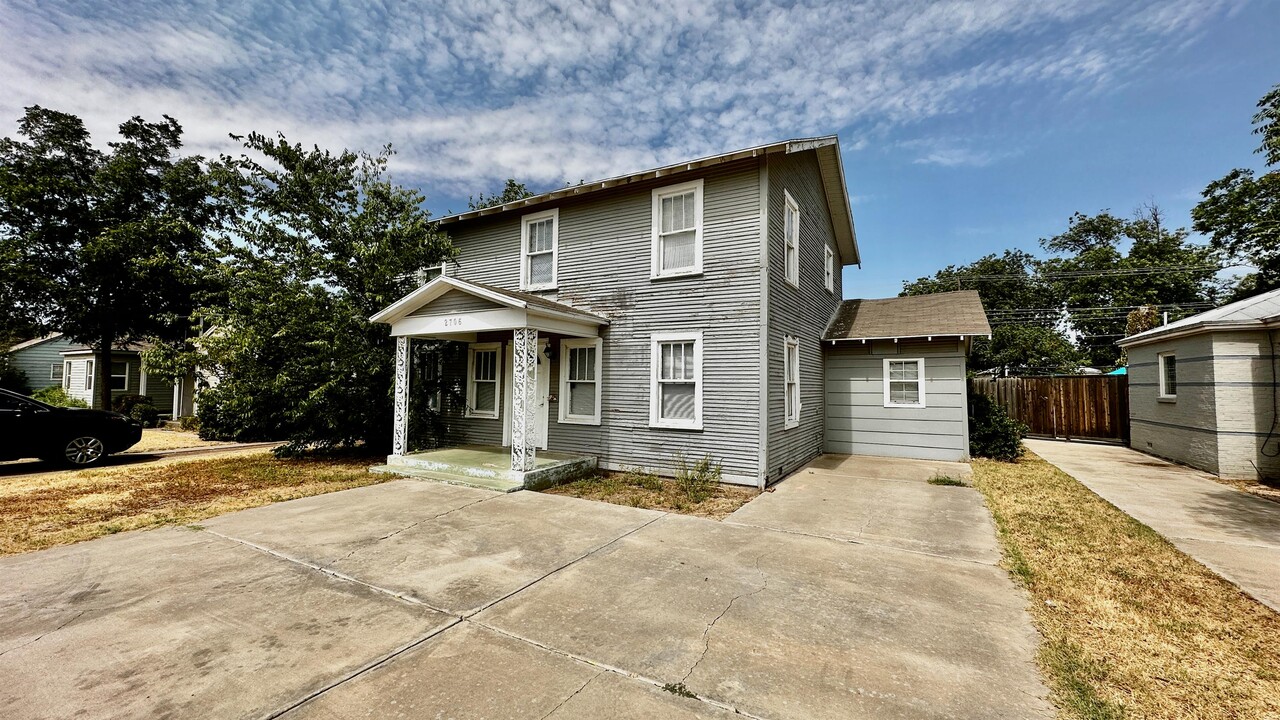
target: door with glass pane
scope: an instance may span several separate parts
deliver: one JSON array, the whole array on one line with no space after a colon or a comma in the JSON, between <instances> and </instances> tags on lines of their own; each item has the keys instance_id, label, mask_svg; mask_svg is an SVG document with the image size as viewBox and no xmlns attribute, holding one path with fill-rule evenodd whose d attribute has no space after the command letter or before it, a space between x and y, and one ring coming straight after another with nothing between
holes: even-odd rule
<instances>
[{"instance_id":1,"label":"door with glass pane","mask_svg":"<svg viewBox=\"0 0 1280 720\"><path fill-rule=\"evenodd\" d=\"M534 434L535 444L540 449L547 449L547 436L549 405L550 369L546 354L548 340L540 340L538 344ZM504 400L503 444L509 446L513 400L513 357L511 347L508 343L506 353Z\"/></svg>"}]
</instances>

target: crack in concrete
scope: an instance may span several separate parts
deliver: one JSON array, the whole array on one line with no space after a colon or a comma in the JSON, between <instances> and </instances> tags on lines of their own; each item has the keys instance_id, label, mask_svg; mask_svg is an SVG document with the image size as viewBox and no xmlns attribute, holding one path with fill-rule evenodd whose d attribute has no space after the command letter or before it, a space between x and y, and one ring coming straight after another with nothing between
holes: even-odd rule
<instances>
[{"instance_id":1,"label":"crack in concrete","mask_svg":"<svg viewBox=\"0 0 1280 720\"><path fill-rule=\"evenodd\" d=\"M755 571L761 575L762 585L754 590L746 593L741 593L733 597L726 606L705 628L702 636L703 646L702 651L697 659L681 679L680 684L683 685L693 673L706 656L709 650L709 636L711 631L715 626L729 611L738 600L742 598L753 596L768 588L768 576L760 568L761 559L773 551L766 551L757 556L754 563Z\"/></svg>"},{"instance_id":2,"label":"crack in concrete","mask_svg":"<svg viewBox=\"0 0 1280 720\"><path fill-rule=\"evenodd\" d=\"M0 656L20 650L33 644L45 637L61 630L85 614L86 611L80 611L77 614L51 630L44 632L27 642L12 648L0 652Z\"/></svg>"},{"instance_id":3,"label":"crack in concrete","mask_svg":"<svg viewBox=\"0 0 1280 720\"><path fill-rule=\"evenodd\" d=\"M418 520L404 527L358 546L342 556L326 564L326 567L333 567L357 553L372 547L382 542L421 525L438 519L453 513L487 501L502 497L502 495L495 495L491 497L484 497L429 517Z\"/></svg>"},{"instance_id":4,"label":"crack in concrete","mask_svg":"<svg viewBox=\"0 0 1280 720\"><path fill-rule=\"evenodd\" d=\"M550 711L543 716L540 720L546 720L558 711L586 688L592 682L606 671L601 670L593 675L575 691L558 704Z\"/></svg>"}]
</instances>

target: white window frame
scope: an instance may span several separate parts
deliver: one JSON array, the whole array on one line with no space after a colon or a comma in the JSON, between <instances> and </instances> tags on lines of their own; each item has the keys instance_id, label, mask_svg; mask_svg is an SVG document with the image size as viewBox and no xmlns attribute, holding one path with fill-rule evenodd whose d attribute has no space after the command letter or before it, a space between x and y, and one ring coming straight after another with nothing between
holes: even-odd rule
<instances>
[{"instance_id":1,"label":"white window frame","mask_svg":"<svg viewBox=\"0 0 1280 720\"><path fill-rule=\"evenodd\" d=\"M1177 372L1176 352L1171 352L1158 353L1157 359L1158 375L1158 400L1167 401L1176 401L1177 395L1177 380L1176 376ZM1166 365L1169 358L1174 359L1174 370L1175 376L1173 393L1169 393L1167 389L1167 380Z\"/></svg>"},{"instance_id":2,"label":"white window frame","mask_svg":"<svg viewBox=\"0 0 1280 720\"><path fill-rule=\"evenodd\" d=\"M784 429L791 429L799 426L801 409L799 339L792 336L784 336L784 361L783 365L784 373ZM787 398L792 389L794 385L794 400L791 406L791 412L787 413Z\"/></svg>"},{"instance_id":3,"label":"white window frame","mask_svg":"<svg viewBox=\"0 0 1280 720\"><path fill-rule=\"evenodd\" d=\"M63 363L63 371L62 386L64 390L70 390L71 377L72 361L66 359Z\"/></svg>"},{"instance_id":4,"label":"white window frame","mask_svg":"<svg viewBox=\"0 0 1280 720\"><path fill-rule=\"evenodd\" d=\"M559 407L559 422L564 424L601 425L601 405L603 385L602 368L602 340L598 338L562 340L559 355L560 374ZM571 349L595 348L594 382L596 387L594 412L591 416L570 414L570 381L569 377ZM573 382L578 383L591 382L579 380Z\"/></svg>"},{"instance_id":5,"label":"white window frame","mask_svg":"<svg viewBox=\"0 0 1280 720\"><path fill-rule=\"evenodd\" d=\"M699 331L680 331L676 332L652 333L651 338L651 359L650 428L703 430L703 333ZM660 376L661 366L660 345L669 342L694 342L694 373L695 395L694 416L691 420L667 419L661 418L661 383Z\"/></svg>"},{"instance_id":6,"label":"white window frame","mask_svg":"<svg viewBox=\"0 0 1280 720\"><path fill-rule=\"evenodd\" d=\"M112 363L121 362L124 366L124 375L118 375L114 373L114 367L112 367L111 382L112 380L112 392L128 392L128 383L130 367L130 363L127 361L114 361L113 359ZM114 380L122 377L124 380L123 387L118 388L114 387Z\"/></svg>"},{"instance_id":7,"label":"white window frame","mask_svg":"<svg viewBox=\"0 0 1280 720\"><path fill-rule=\"evenodd\" d=\"M420 268L416 275L415 279L419 285L424 285L435 280L445 275L445 263L441 263L433 265L427 266ZM432 278L427 278L427 275L434 270L440 273Z\"/></svg>"},{"instance_id":8,"label":"white window frame","mask_svg":"<svg viewBox=\"0 0 1280 720\"><path fill-rule=\"evenodd\" d=\"M883 384L884 408L926 408L925 358L901 358L896 357L883 359ZM890 376L890 366L891 362L913 362L917 364L917 375L918 403L895 403L891 401L890 388L891 383Z\"/></svg>"},{"instance_id":9,"label":"white window frame","mask_svg":"<svg viewBox=\"0 0 1280 720\"><path fill-rule=\"evenodd\" d=\"M699 275L703 272L704 212L703 214L704 182L702 179L652 190L651 247L651 280ZM694 266L663 271L661 261L661 207L663 199L670 196L687 194L691 189L694 193L694 208L695 218L694 237Z\"/></svg>"},{"instance_id":10,"label":"white window frame","mask_svg":"<svg viewBox=\"0 0 1280 720\"><path fill-rule=\"evenodd\" d=\"M62 363L50 363L50 375L49 377L50 381L61 381L63 377L64 373L58 371L62 369L66 366Z\"/></svg>"},{"instance_id":11,"label":"white window frame","mask_svg":"<svg viewBox=\"0 0 1280 720\"><path fill-rule=\"evenodd\" d=\"M96 364L96 360L85 360L85 370L84 391L94 391Z\"/></svg>"},{"instance_id":12,"label":"white window frame","mask_svg":"<svg viewBox=\"0 0 1280 720\"><path fill-rule=\"evenodd\" d=\"M785 266L784 275L787 282L795 287L799 288L799 262L801 213L799 205L788 191L784 189L784 220L783 224L784 244L784 260ZM787 225L786 219L790 217L794 218L791 224L792 231L789 235L786 231Z\"/></svg>"},{"instance_id":13,"label":"white window frame","mask_svg":"<svg viewBox=\"0 0 1280 720\"><path fill-rule=\"evenodd\" d=\"M489 342L487 343L472 343L468 346L466 407L465 413L467 417L486 419L499 419L503 402L502 387L503 372L502 367L503 354L501 342ZM475 411L475 397L476 381L474 377L474 360L477 352L493 352L495 357L494 373L494 406L492 411Z\"/></svg>"},{"instance_id":14,"label":"white window frame","mask_svg":"<svg viewBox=\"0 0 1280 720\"><path fill-rule=\"evenodd\" d=\"M824 246L824 278L825 288L829 293L834 293L834 278L835 268L834 253L830 246Z\"/></svg>"},{"instance_id":15,"label":"white window frame","mask_svg":"<svg viewBox=\"0 0 1280 720\"><path fill-rule=\"evenodd\" d=\"M558 233L559 229L558 208L523 216L521 224L521 289L528 291L553 290L558 287ZM552 277L550 283L540 283L536 284L529 282L530 254L528 242L530 225L541 222L548 219L552 220L552 249L548 251L542 251L535 254L550 254L552 259Z\"/></svg>"}]
</instances>

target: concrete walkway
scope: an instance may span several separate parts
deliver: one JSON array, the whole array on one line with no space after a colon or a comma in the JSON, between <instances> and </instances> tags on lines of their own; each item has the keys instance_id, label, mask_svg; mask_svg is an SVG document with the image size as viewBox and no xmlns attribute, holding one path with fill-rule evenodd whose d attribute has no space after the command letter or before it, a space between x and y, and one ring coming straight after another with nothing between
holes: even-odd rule
<instances>
[{"instance_id":1,"label":"concrete walkway","mask_svg":"<svg viewBox=\"0 0 1280 720\"><path fill-rule=\"evenodd\" d=\"M1107 501L1170 540L1175 546L1274 610L1280 611L1280 504L1256 497L1218 482L1198 470L1173 464L1131 449L1117 446L1029 439L1025 442L1033 452L1066 472Z\"/></svg>"},{"instance_id":2,"label":"concrete walkway","mask_svg":"<svg viewBox=\"0 0 1280 720\"><path fill-rule=\"evenodd\" d=\"M1033 659L1037 638L1025 614L1025 598L996 565L992 527L973 488L927 485L932 468L887 461L855 464L859 475L824 466L796 475L725 523L527 491L512 494L408 480L287 502L215 518L198 527L136 532L0 560L0 703L6 718L84 717L321 718L373 717L544 718L1051 718ZM792 507L813 507L811 527Z\"/></svg>"}]
</instances>

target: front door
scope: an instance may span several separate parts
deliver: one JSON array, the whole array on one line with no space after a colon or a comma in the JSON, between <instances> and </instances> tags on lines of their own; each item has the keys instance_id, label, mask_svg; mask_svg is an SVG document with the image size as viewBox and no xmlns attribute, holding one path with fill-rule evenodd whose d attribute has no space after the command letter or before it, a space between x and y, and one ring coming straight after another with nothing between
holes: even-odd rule
<instances>
[{"instance_id":1,"label":"front door","mask_svg":"<svg viewBox=\"0 0 1280 720\"><path fill-rule=\"evenodd\" d=\"M536 386L535 424L534 431L535 446L543 450L547 449L547 435L549 412L549 386L550 374L549 363L546 356L547 340L539 340ZM508 342L506 353L504 390L503 437L503 444L509 447L511 440L511 422L513 399L513 355L511 346Z\"/></svg>"}]
</instances>

